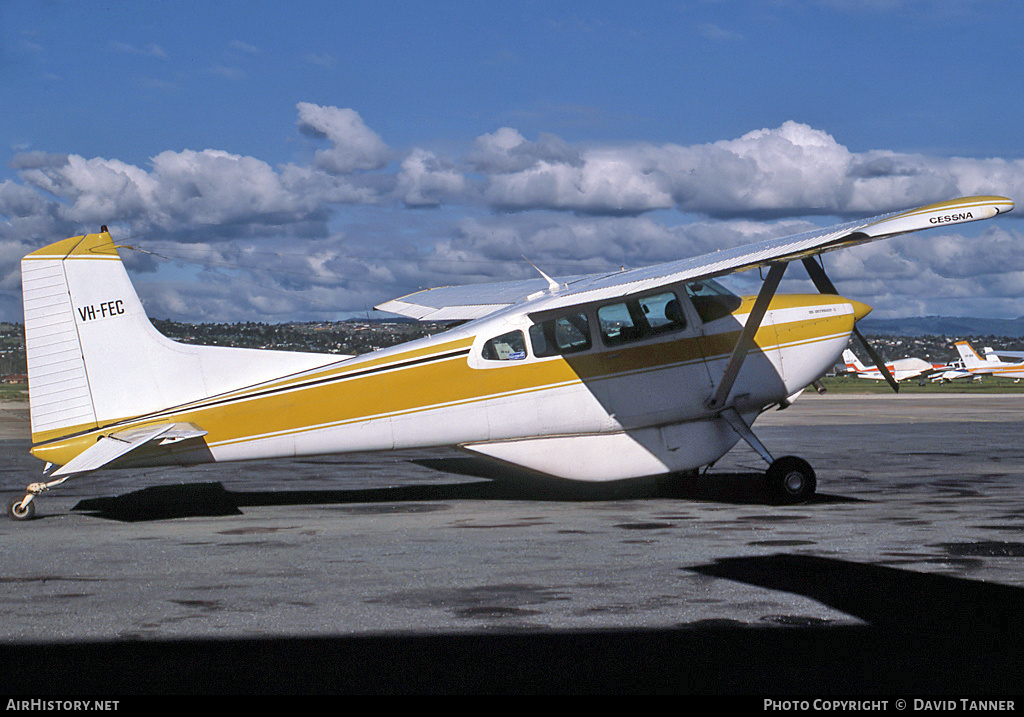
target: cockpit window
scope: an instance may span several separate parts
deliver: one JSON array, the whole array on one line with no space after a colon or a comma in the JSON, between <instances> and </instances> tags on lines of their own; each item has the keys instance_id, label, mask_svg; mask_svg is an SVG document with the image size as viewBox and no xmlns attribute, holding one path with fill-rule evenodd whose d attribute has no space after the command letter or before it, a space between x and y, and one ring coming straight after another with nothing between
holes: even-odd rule
<instances>
[{"instance_id":1,"label":"cockpit window","mask_svg":"<svg viewBox=\"0 0 1024 717\"><path fill-rule=\"evenodd\" d=\"M491 339L484 343L481 352L482 359L493 361L508 361L525 359L527 355L525 337L522 331L516 330Z\"/></svg>"},{"instance_id":2,"label":"cockpit window","mask_svg":"<svg viewBox=\"0 0 1024 717\"><path fill-rule=\"evenodd\" d=\"M742 299L712 280L703 280L686 284L686 290L702 322L707 323L731 314L742 305Z\"/></svg>"},{"instance_id":3,"label":"cockpit window","mask_svg":"<svg viewBox=\"0 0 1024 717\"><path fill-rule=\"evenodd\" d=\"M585 314L575 313L553 319L531 326L529 330L530 339L535 356L540 357L571 353L589 349L591 345L589 323Z\"/></svg>"},{"instance_id":4,"label":"cockpit window","mask_svg":"<svg viewBox=\"0 0 1024 717\"><path fill-rule=\"evenodd\" d=\"M604 306L598 309L599 324L604 342L608 347L637 340L653 335L682 329L686 327L686 320L678 298L671 292L660 294Z\"/></svg>"}]
</instances>

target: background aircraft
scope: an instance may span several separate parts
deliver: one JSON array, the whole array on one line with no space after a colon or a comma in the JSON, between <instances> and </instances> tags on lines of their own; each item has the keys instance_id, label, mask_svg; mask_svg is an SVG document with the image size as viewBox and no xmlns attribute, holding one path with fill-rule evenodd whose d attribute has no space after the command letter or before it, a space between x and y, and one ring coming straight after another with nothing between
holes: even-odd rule
<instances>
[{"instance_id":1,"label":"background aircraft","mask_svg":"<svg viewBox=\"0 0 1024 717\"><path fill-rule=\"evenodd\" d=\"M1024 360L1003 361L990 347L986 347L986 357L980 356L967 341L957 341L955 345L967 371L976 376L989 375L998 377L1019 379L1024 377Z\"/></svg>"},{"instance_id":2,"label":"background aircraft","mask_svg":"<svg viewBox=\"0 0 1024 717\"><path fill-rule=\"evenodd\" d=\"M885 363L885 368L892 377L898 382L909 379L928 376L935 372L939 367L921 359L915 358L905 358ZM862 364L852 350L846 349L843 353L843 359L845 363L847 373L863 379L880 380L886 380L881 368L875 366L867 367Z\"/></svg>"},{"instance_id":3,"label":"background aircraft","mask_svg":"<svg viewBox=\"0 0 1024 717\"><path fill-rule=\"evenodd\" d=\"M963 360L961 359L952 362L946 365L937 367L935 373L931 374L929 378L933 382L950 382L966 378L971 378L978 381L981 377L977 377L965 368Z\"/></svg>"},{"instance_id":4,"label":"background aircraft","mask_svg":"<svg viewBox=\"0 0 1024 717\"><path fill-rule=\"evenodd\" d=\"M990 218L1012 210L1014 203L1003 197L971 197L936 204L641 269L555 279L543 274L534 280L425 290L381 305L377 309L428 320L466 321L447 332L355 357L176 344L156 331L147 317L108 232L72 237L27 254L22 263L33 455L45 462L44 478L8 504L9 516L21 520L35 515L35 497L73 477L103 468L195 463L449 445L557 478L586 481L611 481L692 471L714 463L742 439L766 462L768 494L778 503L805 500L816 490L816 475L806 461L792 456L774 457L752 431L753 420L766 409L787 407L802 390L830 370L855 334L893 387L899 386L854 325L871 308L839 296L816 256L825 252L923 229ZM713 280L717 277L755 268L768 270L757 297L737 297ZM820 294L775 295L789 263L801 262Z\"/></svg>"},{"instance_id":5,"label":"background aircraft","mask_svg":"<svg viewBox=\"0 0 1024 717\"><path fill-rule=\"evenodd\" d=\"M997 350L987 346L983 348L982 356L987 360L1003 362L1016 363L1024 362L1024 352L1019 351L1001 350Z\"/></svg>"}]
</instances>

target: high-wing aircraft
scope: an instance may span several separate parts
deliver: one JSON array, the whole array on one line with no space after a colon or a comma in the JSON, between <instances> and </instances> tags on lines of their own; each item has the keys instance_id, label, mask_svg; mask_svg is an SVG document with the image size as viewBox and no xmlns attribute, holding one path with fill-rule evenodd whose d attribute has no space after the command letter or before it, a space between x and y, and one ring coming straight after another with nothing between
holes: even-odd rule
<instances>
[{"instance_id":1,"label":"high-wing aircraft","mask_svg":"<svg viewBox=\"0 0 1024 717\"><path fill-rule=\"evenodd\" d=\"M885 363L885 368L890 376L898 382L909 379L928 376L940 367L918 358L909 357ZM876 366L868 367L862 364L852 350L846 349L843 353L843 358L848 374L852 374L859 378L873 380L887 380L882 370Z\"/></svg>"},{"instance_id":2,"label":"high-wing aircraft","mask_svg":"<svg viewBox=\"0 0 1024 717\"><path fill-rule=\"evenodd\" d=\"M22 268L33 455L45 462L44 477L8 505L14 519L32 518L36 496L70 478L104 468L208 462L451 445L546 475L581 481L609 481L690 471L713 464L742 439L766 461L769 492L777 502L805 500L816 491L816 476L805 460L790 456L775 459L750 428L758 414L772 407L786 407L805 388L833 367L869 306L839 296L816 256L825 252L914 231L989 218L1012 210L1013 202L1001 197L973 196L646 268L554 279L544 274L534 280L424 290L380 305L378 309L420 319L466 321L444 333L355 357L186 345L169 340L152 328L108 231L65 239L24 256ZM714 279L754 267L767 271L757 297L736 297ZM788 264L801 261L821 294L775 295Z\"/></svg>"},{"instance_id":3,"label":"high-wing aircraft","mask_svg":"<svg viewBox=\"0 0 1024 717\"><path fill-rule=\"evenodd\" d=\"M1019 379L1024 377L1024 360L1020 357L1010 361L1005 361L1000 358L999 353L986 346L985 357L980 356L967 341L957 341L955 345L960 355L966 370L976 376L990 375L998 377ZM1011 351L1009 356L1014 355Z\"/></svg>"},{"instance_id":4,"label":"high-wing aircraft","mask_svg":"<svg viewBox=\"0 0 1024 717\"><path fill-rule=\"evenodd\" d=\"M983 348L983 356L986 360L1016 363L1024 362L1024 352L1008 350L997 350L991 347L987 346Z\"/></svg>"}]
</instances>

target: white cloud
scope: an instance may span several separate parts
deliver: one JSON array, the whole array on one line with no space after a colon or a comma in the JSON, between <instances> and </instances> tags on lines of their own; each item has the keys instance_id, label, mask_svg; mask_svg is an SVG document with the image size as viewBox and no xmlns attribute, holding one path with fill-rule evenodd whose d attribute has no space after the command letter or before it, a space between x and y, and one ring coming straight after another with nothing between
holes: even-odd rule
<instances>
[{"instance_id":1,"label":"white cloud","mask_svg":"<svg viewBox=\"0 0 1024 717\"><path fill-rule=\"evenodd\" d=\"M436 206L445 201L459 200L466 191L468 186L464 175L453 165L431 152L417 148L412 151L401 164L401 171L398 178L398 190L404 202L410 206Z\"/></svg>"},{"instance_id":2,"label":"white cloud","mask_svg":"<svg viewBox=\"0 0 1024 717\"><path fill-rule=\"evenodd\" d=\"M390 150L379 135L368 128L363 122L359 114L353 110L333 107L324 107L300 101L297 106L299 114L298 127L305 134L330 141L331 145L329 149L316 151L315 162L318 167L334 174L344 174L359 170L371 170L383 168L390 159Z\"/></svg>"},{"instance_id":3,"label":"white cloud","mask_svg":"<svg viewBox=\"0 0 1024 717\"><path fill-rule=\"evenodd\" d=\"M391 148L354 110L299 102L296 125L315 150L310 159L274 166L259 158L214 149L161 151L143 168L117 159L33 152L18 153L10 166L18 178L0 181L0 312L17 312L17 257L42 244L110 224L119 234L196 248L205 277L224 286L194 289L210 303L188 300L189 287L151 270L159 265L130 258L131 267L154 281L146 300L176 318L230 319L317 315L326 307L354 311L422 286L534 276L525 256L553 276L630 267L705 253L812 228L811 218L827 215L869 215L972 193L1024 197L1024 163L1020 160L935 157L886 151L853 152L824 131L794 121L708 144L574 144L548 133L531 140L509 126L478 136L462 156L416 146L401 152ZM983 234L927 233L830 254L826 263L840 290L876 305L878 314L927 305L940 314L951 296L1000 296L1001 312L1013 305L1006 296L1024 277L1020 230L1002 220ZM223 265L244 267L223 281Z\"/></svg>"}]
</instances>

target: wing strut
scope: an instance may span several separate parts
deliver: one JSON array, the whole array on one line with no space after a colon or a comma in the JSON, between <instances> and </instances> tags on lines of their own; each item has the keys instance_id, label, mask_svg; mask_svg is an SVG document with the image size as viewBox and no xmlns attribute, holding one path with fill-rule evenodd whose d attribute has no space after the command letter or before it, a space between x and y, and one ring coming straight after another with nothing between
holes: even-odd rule
<instances>
[{"instance_id":1,"label":"wing strut","mask_svg":"<svg viewBox=\"0 0 1024 717\"><path fill-rule=\"evenodd\" d=\"M802 261L811 279L820 293L838 295L838 292L820 264L815 260L813 256L805 257ZM854 324L853 331L875 365L890 386L895 392L899 392L899 385L887 368L884 361Z\"/></svg>"},{"instance_id":2,"label":"wing strut","mask_svg":"<svg viewBox=\"0 0 1024 717\"><path fill-rule=\"evenodd\" d=\"M772 263L749 315L721 379L706 406L711 410L719 410L723 408L753 341L754 337L762 322L769 305L777 290L789 262Z\"/></svg>"}]
</instances>

